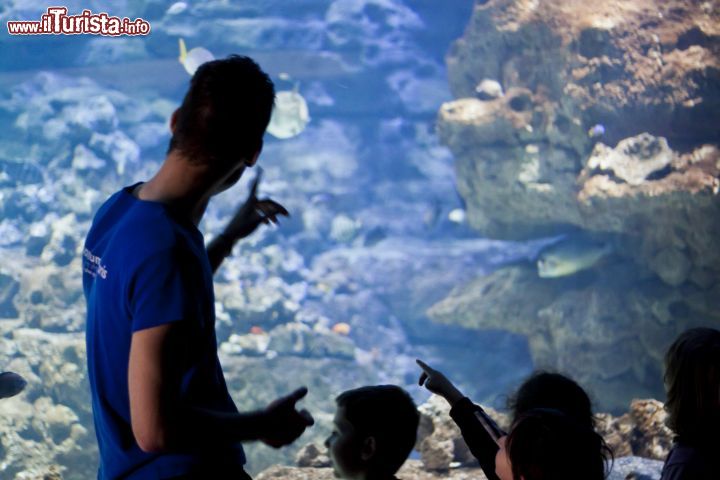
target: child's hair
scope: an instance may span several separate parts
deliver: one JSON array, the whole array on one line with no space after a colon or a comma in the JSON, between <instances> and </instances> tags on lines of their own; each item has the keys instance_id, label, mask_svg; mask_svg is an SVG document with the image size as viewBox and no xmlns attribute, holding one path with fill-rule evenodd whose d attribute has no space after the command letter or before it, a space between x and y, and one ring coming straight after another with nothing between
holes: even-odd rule
<instances>
[{"instance_id":1,"label":"child's hair","mask_svg":"<svg viewBox=\"0 0 720 480\"><path fill-rule=\"evenodd\" d=\"M594 419L590 399L584 389L573 380L561 374L542 371L537 371L530 376L521 386L515 395L509 399L508 405L513 414L512 418L516 419L526 411L536 408L544 408L557 410L569 416L580 424L590 428L594 428Z\"/></svg>"},{"instance_id":2,"label":"child's hair","mask_svg":"<svg viewBox=\"0 0 720 480\"><path fill-rule=\"evenodd\" d=\"M368 386L346 391L339 395L336 399L337 406L345 408L345 417L352 425L358 435L366 437L371 436L375 438L377 457L373 463L376 469L381 469L382 473L393 474L401 467L414 447L419 420L419 414L415 405L408 393L399 387L392 385L381 385L377 386Z\"/></svg>"},{"instance_id":3,"label":"child's hair","mask_svg":"<svg viewBox=\"0 0 720 480\"><path fill-rule=\"evenodd\" d=\"M536 408L523 412L516 420L506 440L506 450L511 464L514 478L528 480L604 480L608 450L601 436L586 425L580 424L571 417L555 409Z\"/></svg>"},{"instance_id":4,"label":"child's hair","mask_svg":"<svg viewBox=\"0 0 720 480\"><path fill-rule=\"evenodd\" d=\"M669 414L667 424L684 442L698 446L712 441L720 430L720 331L710 328L695 328L686 331L679 336L668 350L665 357L665 382L667 393L665 408ZM716 438L713 443L718 444Z\"/></svg>"}]
</instances>

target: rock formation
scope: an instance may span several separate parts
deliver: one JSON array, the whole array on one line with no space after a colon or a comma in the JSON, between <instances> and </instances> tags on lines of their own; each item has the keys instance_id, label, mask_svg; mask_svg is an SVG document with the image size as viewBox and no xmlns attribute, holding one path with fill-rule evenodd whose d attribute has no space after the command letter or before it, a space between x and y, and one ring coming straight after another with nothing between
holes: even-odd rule
<instances>
[{"instance_id":1,"label":"rock formation","mask_svg":"<svg viewBox=\"0 0 720 480\"><path fill-rule=\"evenodd\" d=\"M619 417L614 417L609 414L597 414L597 428L617 457L630 455L664 461L672 445L673 433L665 424L667 416L662 403L655 400L643 400L637 399L632 401L629 412Z\"/></svg>"},{"instance_id":2,"label":"rock formation","mask_svg":"<svg viewBox=\"0 0 720 480\"><path fill-rule=\"evenodd\" d=\"M659 479L662 464L671 443L671 433L664 425L666 415L663 409L663 404L655 400L634 400L628 412L617 418L607 414L598 414L596 428L613 450L615 458L609 478L613 480L625 480L632 473L647 475L650 479ZM458 428L449 416L449 407L444 399L434 396L419 407L421 418L416 446L421 458L408 460L397 474L398 478L418 480L486 478L463 440ZM267 480L277 478L303 480L322 480L334 478L325 449L311 443L301 449L296 459L297 467L274 466L257 475L258 480ZM504 429L510 428L507 414L490 409L485 410Z\"/></svg>"},{"instance_id":3,"label":"rock formation","mask_svg":"<svg viewBox=\"0 0 720 480\"><path fill-rule=\"evenodd\" d=\"M447 57L451 87L457 100L444 104L439 113L438 133L455 154L458 191L466 202L469 224L487 238L526 239L579 232L612 238L615 254L590 271L557 279L540 279L532 267L512 266L457 289L428 312L435 321L483 329L504 329L527 336L536 366L566 371L591 389L602 407L617 411L635 395L661 396L661 356L674 337L686 328L698 325L720 325L720 248L720 156L717 123L720 100L720 32L717 2L646 1L588 3L567 1L478 0L464 36L456 42ZM478 87L497 80L504 95L479 94Z\"/></svg>"}]
</instances>

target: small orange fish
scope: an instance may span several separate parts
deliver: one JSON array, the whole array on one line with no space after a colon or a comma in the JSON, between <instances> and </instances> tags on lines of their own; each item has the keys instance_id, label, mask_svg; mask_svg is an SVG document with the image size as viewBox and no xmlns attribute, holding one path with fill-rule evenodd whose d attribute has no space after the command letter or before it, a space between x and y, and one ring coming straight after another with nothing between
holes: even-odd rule
<instances>
[{"instance_id":1,"label":"small orange fish","mask_svg":"<svg viewBox=\"0 0 720 480\"><path fill-rule=\"evenodd\" d=\"M346 336L350 333L351 329L350 325L344 322L340 322L334 325L333 324L332 330L334 333Z\"/></svg>"},{"instance_id":2,"label":"small orange fish","mask_svg":"<svg viewBox=\"0 0 720 480\"><path fill-rule=\"evenodd\" d=\"M257 335L264 334L265 332L262 327L255 325L250 328L250 334Z\"/></svg>"}]
</instances>

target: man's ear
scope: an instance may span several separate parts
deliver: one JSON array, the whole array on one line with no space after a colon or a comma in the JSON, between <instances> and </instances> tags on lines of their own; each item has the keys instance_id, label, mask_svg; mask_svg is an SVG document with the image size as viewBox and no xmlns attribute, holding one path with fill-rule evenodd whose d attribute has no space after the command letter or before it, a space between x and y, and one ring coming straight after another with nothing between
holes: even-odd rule
<instances>
[{"instance_id":1,"label":"man's ear","mask_svg":"<svg viewBox=\"0 0 720 480\"><path fill-rule=\"evenodd\" d=\"M174 134L178 116L179 114L179 109L176 109L171 116L170 121L170 127L171 133L173 133Z\"/></svg>"},{"instance_id":2,"label":"man's ear","mask_svg":"<svg viewBox=\"0 0 720 480\"><path fill-rule=\"evenodd\" d=\"M376 454L377 450L376 439L372 436L367 436L363 442L362 449L360 453L361 459L366 462L373 458Z\"/></svg>"},{"instance_id":3,"label":"man's ear","mask_svg":"<svg viewBox=\"0 0 720 480\"><path fill-rule=\"evenodd\" d=\"M248 160L244 163L249 167L250 167L254 166L258 159L260 154L260 150L259 150L255 152L255 153L250 160Z\"/></svg>"}]
</instances>

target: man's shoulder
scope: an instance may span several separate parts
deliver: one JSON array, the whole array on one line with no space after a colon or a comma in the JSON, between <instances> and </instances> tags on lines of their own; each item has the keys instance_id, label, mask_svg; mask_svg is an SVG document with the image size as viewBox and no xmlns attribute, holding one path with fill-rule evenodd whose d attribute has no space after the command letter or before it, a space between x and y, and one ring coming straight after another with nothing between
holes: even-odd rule
<instances>
[{"instance_id":1,"label":"man's shoulder","mask_svg":"<svg viewBox=\"0 0 720 480\"><path fill-rule=\"evenodd\" d=\"M87 240L88 246L95 247L102 244L99 248L105 255L112 256L117 253L127 262L140 258L147 257L163 251L171 251L179 246L177 226L160 204L153 204L149 202L138 202L123 189L113 195L101 206L96 215Z\"/></svg>"},{"instance_id":2,"label":"man's shoulder","mask_svg":"<svg viewBox=\"0 0 720 480\"><path fill-rule=\"evenodd\" d=\"M173 246L176 242L177 230L173 221L161 210L149 210L136 207L129 209L123 217L118 221L116 234L120 239L124 239L145 242L151 245L155 245L159 248L165 248Z\"/></svg>"}]
</instances>

